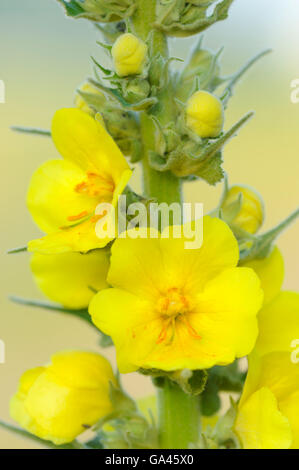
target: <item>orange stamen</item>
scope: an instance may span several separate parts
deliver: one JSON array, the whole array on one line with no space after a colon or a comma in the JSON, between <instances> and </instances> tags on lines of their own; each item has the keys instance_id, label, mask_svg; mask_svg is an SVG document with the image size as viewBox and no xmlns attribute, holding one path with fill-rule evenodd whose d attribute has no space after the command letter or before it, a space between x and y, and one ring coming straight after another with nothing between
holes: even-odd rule
<instances>
[{"instance_id":1,"label":"orange stamen","mask_svg":"<svg viewBox=\"0 0 299 470\"><path fill-rule=\"evenodd\" d=\"M193 337L197 339L202 339L202 338L196 331L192 326L185 316L182 316L181 319L183 322L187 327L189 334Z\"/></svg>"},{"instance_id":2,"label":"orange stamen","mask_svg":"<svg viewBox=\"0 0 299 470\"><path fill-rule=\"evenodd\" d=\"M169 324L171 320L170 318L169 320L165 321L164 325L163 326L156 342L156 344L160 344L166 340L168 328Z\"/></svg>"},{"instance_id":3,"label":"orange stamen","mask_svg":"<svg viewBox=\"0 0 299 470\"><path fill-rule=\"evenodd\" d=\"M67 217L67 220L71 221L75 221L79 220L89 214L88 213L87 211L86 211L84 211L76 215L70 216Z\"/></svg>"}]
</instances>

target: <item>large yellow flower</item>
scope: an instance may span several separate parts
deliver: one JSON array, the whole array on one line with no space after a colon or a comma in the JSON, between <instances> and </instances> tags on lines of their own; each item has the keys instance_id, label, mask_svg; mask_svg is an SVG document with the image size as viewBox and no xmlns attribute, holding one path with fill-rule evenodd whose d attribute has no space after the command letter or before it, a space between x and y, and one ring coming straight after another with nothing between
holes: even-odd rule
<instances>
[{"instance_id":1,"label":"large yellow flower","mask_svg":"<svg viewBox=\"0 0 299 470\"><path fill-rule=\"evenodd\" d=\"M298 359L294 357L293 341L299 339L299 294L291 292L282 292L266 305L259 314L259 335L257 343L249 359L249 369L242 397L239 406L235 429L244 447L250 449L270 449L299 448L299 366Z\"/></svg>"},{"instance_id":2,"label":"large yellow flower","mask_svg":"<svg viewBox=\"0 0 299 470\"><path fill-rule=\"evenodd\" d=\"M105 358L98 354L86 352L71 351L58 353L52 356L52 361L49 365L28 370L21 377L18 390L11 400L10 408L11 416L26 430L42 439L49 440L58 445L70 442L104 416L112 412L112 406L109 396L109 382L116 383L110 364Z\"/></svg>"},{"instance_id":3,"label":"large yellow flower","mask_svg":"<svg viewBox=\"0 0 299 470\"><path fill-rule=\"evenodd\" d=\"M256 315L262 303L263 296L258 277L251 268L237 268L239 254L237 242L228 226L222 220L205 217L203 225L203 246L199 249L184 249L186 239L164 238L145 238L131 239L129 232L126 238L116 240L112 248L111 265L108 276L108 283L114 287L104 290L94 296L90 305L90 312L93 320L100 330L111 336L117 349L119 370L124 373L143 368L155 368L163 370L190 369L199 369L232 363L236 357L247 355L253 348L257 335L257 324Z\"/></svg>"},{"instance_id":4,"label":"large yellow flower","mask_svg":"<svg viewBox=\"0 0 299 470\"><path fill-rule=\"evenodd\" d=\"M31 259L31 268L35 281L43 293L50 299L61 304L65 307L75 309L86 308L95 292L108 287L106 280L109 266L109 254L107 250L103 249L93 250L86 254L71 252L54 255L46 255L38 253L34 253Z\"/></svg>"},{"instance_id":5,"label":"large yellow flower","mask_svg":"<svg viewBox=\"0 0 299 470\"><path fill-rule=\"evenodd\" d=\"M61 253L69 251L75 251L86 252L95 248L101 248L109 242L109 238L98 238L95 232L95 225L99 217L95 215L95 209L100 202L107 202L117 206L118 197L125 187L131 175L129 167L123 155L111 137L100 123L92 117L78 109L62 109L55 113L52 126L52 138L63 159L46 161L34 174L29 187L27 202L28 207L37 225L48 235L40 239L32 241L28 244L29 251L37 251L43 253Z\"/></svg>"}]
</instances>

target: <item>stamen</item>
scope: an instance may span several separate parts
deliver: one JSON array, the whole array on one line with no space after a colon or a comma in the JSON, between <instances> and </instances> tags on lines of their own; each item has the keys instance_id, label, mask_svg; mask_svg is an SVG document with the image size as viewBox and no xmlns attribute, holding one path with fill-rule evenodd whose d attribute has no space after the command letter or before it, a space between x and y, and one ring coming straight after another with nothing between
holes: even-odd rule
<instances>
[{"instance_id":1,"label":"stamen","mask_svg":"<svg viewBox=\"0 0 299 470\"><path fill-rule=\"evenodd\" d=\"M167 333L169 324L171 321L171 319L169 319L165 321L160 333L156 342L156 344L160 344L165 341L167 337Z\"/></svg>"},{"instance_id":2,"label":"stamen","mask_svg":"<svg viewBox=\"0 0 299 470\"><path fill-rule=\"evenodd\" d=\"M71 221L75 221L79 220L89 214L88 213L87 211L86 211L84 211L76 215L70 216L67 217L67 220Z\"/></svg>"},{"instance_id":3,"label":"stamen","mask_svg":"<svg viewBox=\"0 0 299 470\"><path fill-rule=\"evenodd\" d=\"M180 317L181 321L187 326L188 331L191 336L197 339L202 339L202 338L196 331L192 326L188 320L185 315L181 316Z\"/></svg>"}]
</instances>

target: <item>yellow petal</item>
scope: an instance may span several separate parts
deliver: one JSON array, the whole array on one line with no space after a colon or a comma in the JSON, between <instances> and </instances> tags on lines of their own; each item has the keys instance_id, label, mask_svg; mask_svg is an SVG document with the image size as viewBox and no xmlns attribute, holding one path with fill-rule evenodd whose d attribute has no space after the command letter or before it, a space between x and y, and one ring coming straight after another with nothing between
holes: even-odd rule
<instances>
[{"instance_id":1,"label":"yellow petal","mask_svg":"<svg viewBox=\"0 0 299 470\"><path fill-rule=\"evenodd\" d=\"M52 134L53 140L60 154L67 160L71 161L85 171L95 171L101 174L106 174L111 175L116 185L118 184L123 172L130 169L123 155L114 141L103 126L103 125L87 114L83 111L74 108L58 110L53 118L52 129Z\"/></svg>"},{"instance_id":2,"label":"yellow petal","mask_svg":"<svg viewBox=\"0 0 299 470\"><path fill-rule=\"evenodd\" d=\"M292 433L292 438L293 436L291 448L294 449L299 449L299 422L298 418L299 414L299 402L298 379L298 372L297 375L296 390L293 389L293 393L284 399L279 401L279 406L281 411L288 419L291 427ZM297 367L298 369L298 364Z\"/></svg>"},{"instance_id":3,"label":"yellow petal","mask_svg":"<svg viewBox=\"0 0 299 470\"><path fill-rule=\"evenodd\" d=\"M261 355L271 352L282 351L291 352L292 350L291 344L294 339L299 339L299 294L292 292L281 292L272 302L264 306L259 315L259 328L260 332L256 347L257 352Z\"/></svg>"},{"instance_id":4,"label":"yellow petal","mask_svg":"<svg viewBox=\"0 0 299 470\"><path fill-rule=\"evenodd\" d=\"M93 218L91 218L82 223L69 228L64 229L41 238L28 242L28 252L36 252L47 255L56 254L60 254L70 252L79 252L86 253L91 250L105 247L113 238L99 238L96 233L96 223Z\"/></svg>"},{"instance_id":5,"label":"yellow petal","mask_svg":"<svg viewBox=\"0 0 299 470\"><path fill-rule=\"evenodd\" d=\"M97 291L108 287L106 280L109 266L109 259L108 252L104 250L94 250L89 253L84 255L80 253L65 253L57 255L43 255L36 252L31 259L31 269L35 280L39 287L48 298L63 305L65 307L78 309L87 307L94 294L93 290Z\"/></svg>"},{"instance_id":6,"label":"yellow petal","mask_svg":"<svg viewBox=\"0 0 299 470\"><path fill-rule=\"evenodd\" d=\"M47 367L47 371L55 376L61 385L67 386L71 388L86 389L94 389L103 386L108 387L109 380L115 383L115 378L110 363L104 357L99 354L90 352L74 351L65 351L54 354L51 358L51 364Z\"/></svg>"},{"instance_id":7,"label":"yellow petal","mask_svg":"<svg viewBox=\"0 0 299 470\"><path fill-rule=\"evenodd\" d=\"M92 317L94 324L104 333L111 336L116 347L118 367L121 373L125 373L135 371L140 367L145 357L151 350L155 344L162 326L158 315L148 302L128 292L114 288L101 291L93 297L89 306L89 311Z\"/></svg>"},{"instance_id":8,"label":"yellow petal","mask_svg":"<svg viewBox=\"0 0 299 470\"><path fill-rule=\"evenodd\" d=\"M283 258L280 251L279 251L278 247L275 247L267 257L261 259L257 259L243 263L241 265L254 269L261 281L261 286L264 292L264 304L270 302L279 292L282 286L284 278L284 263Z\"/></svg>"},{"instance_id":9,"label":"yellow petal","mask_svg":"<svg viewBox=\"0 0 299 470\"><path fill-rule=\"evenodd\" d=\"M223 270L237 265L239 253L237 242L228 226L222 220L203 217L203 246L199 249L185 249L185 243L188 239L162 238L142 238L132 239L129 234L124 238L117 239L113 245L112 250L111 266L108 278L110 284L146 298L150 298L172 287L183 287L191 291L197 291L202 290L206 282L214 277Z\"/></svg>"},{"instance_id":10,"label":"yellow petal","mask_svg":"<svg viewBox=\"0 0 299 470\"><path fill-rule=\"evenodd\" d=\"M277 401L273 393L267 388L263 387L252 395L239 410L235 426L235 429L242 442L245 449L287 449L291 446L292 440L292 434L289 421L278 409Z\"/></svg>"},{"instance_id":11,"label":"yellow petal","mask_svg":"<svg viewBox=\"0 0 299 470\"><path fill-rule=\"evenodd\" d=\"M28 430L34 434L39 431L37 429L38 427L26 409L25 402L28 392L34 383L37 378L45 371L45 367L36 367L25 372L21 377L19 382L19 386L17 391L10 401L10 414L13 419L20 424L21 427Z\"/></svg>"},{"instance_id":12,"label":"yellow petal","mask_svg":"<svg viewBox=\"0 0 299 470\"><path fill-rule=\"evenodd\" d=\"M87 215L93 211L97 204L96 199L75 191L76 186L82 182L86 177L85 173L77 166L70 162L61 160L50 160L41 165L33 175L30 184L27 197L27 206L34 220L41 230L47 233L52 233L56 231L61 227L71 225L75 222L69 221L68 217L83 214Z\"/></svg>"},{"instance_id":13,"label":"yellow petal","mask_svg":"<svg viewBox=\"0 0 299 470\"><path fill-rule=\"evenodd\" d=\"M198 249L186 249L187 238L176 239L172 237L168 239L164 238L164 231L160 241L161 251L163 256L162 260L166 278L170 280L172 284L182 286L189 291L197 293L202 290L207 282L222 272L223 270L237 266L239 255L239 250L237 241L228 225L220 219L206 216L203 219L203 241L202 246ZM191 225L186 223L184 227L188 227Z\"/></svg>"},{"instance_id":14,"label":"yellow petal","mask_svg":"<svg viewBox=\"0 0 299 470\"><path fill-rule=\"evenodd\" d=\"M202 338L202 348L207 348L207 352L213 353L216 357L217 364L225 364L233 361L235 357L241 357L247 355L252 349L254 345L258 334L257 321L257 314L263 301L263 294L261 289L259 280L253 270L246 268L235 268L225 271L208 283L204 291L198 297L196 311L190 318L191 324Z\"/></svg>"},{"instance_id":15,"label":"yellow petal","mask_svg":"<svg viewBox=\"0 0 299 470\"><path fill-rule=\"evenodd\" d=\"M25 406L33 420L37 423L38 427L35 431L43 439L50 440L56 444L60 444L71 442L78 435L97 422L103 415L113 411L106 392L104 401L102 390L98 389L85 389L87 390L70 389L58 383L53 375L45 371L36 381L30 390L26 399Z\"/></svg>"}]
</instances>

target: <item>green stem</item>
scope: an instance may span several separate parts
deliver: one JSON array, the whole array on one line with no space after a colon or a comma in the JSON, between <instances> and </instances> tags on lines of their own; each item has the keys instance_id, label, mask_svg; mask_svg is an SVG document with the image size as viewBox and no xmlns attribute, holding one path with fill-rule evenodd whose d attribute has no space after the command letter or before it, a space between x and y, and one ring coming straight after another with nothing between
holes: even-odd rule
<instances>
[{"instance_id":1,"label":"green stem","mask_svg":"<svg viewBox=\"0 0 299 470\"><path fill-rule=\"evenodd\" d=\"M198 398L189 396L180 387L166 379L164 386L158 389L159 419L159 433L160 447L165 449L188 448L190 444L198 442L199 432L199 413ZM149 162L149 152L155 150L155 134L156 130L153 121L148 114L144 112L140 115L141 131L144 151L143 160L143 168L144 190L147 197L154 198L160 203L182 202L181 181L170 172L159 172L151 168ZM132 19L134 31L145 41L151 34L150 60L159 53L166 59L168 56L168 50L167 39L164 33L153 29L152 26L156 19L156 0L138 0L138 7ZM158 96L159 102L151 111L152 115L158 117L163 126L172 119L173 110L171 105L173 101L172 90L168 89Z\"/></svg>"},{"instance_id":2,"label":"green stem","mask_svg":"<svg viewBox=\"0 0 299 470\"><path fill-rule=\"evenodd\" d=\"M144 192L147 197L154 198L160 203L164 202L170 204L173 202L181 202L181 181L170 172L159 172L151 168L149 164L149 152L155 150L155 127L150 117L145 112L141 114L141 130L144 149L143 164L143 174ZM138 7L132 19L134 29L139 36L145 41L151 33L152 46L151 51L152 57L159 53L166 58L168 55L168 50L167 39L163 32L152 29L152 25L155 21L156 17L156 0L138 0ZM163 121L167 120L165 114L171 112L168 108L167 103L163 106L156 106L156 112L153 111L153 115L159 116Z\"/></svg>"},{"instance_id":3,"label":"green stem","mask_svg":"<svg viewBox=\"0 0 299 470\"><path fill-rule=\"evenodd\" d=\"M179 179L170 172L158 172L150 167L148 155L149 151L154 150L154 143L155 127L153 121L144 112L141 116L141 130L144 149L143 168L143 176L144 192L147 197L154 198L160 203L164 202L168 204L175 202L182 202L181 187L181 183Z\"/></svg>"},{"instance_id":4,"label":"green stem","mask_svg":"<svg viewBox=\"0 0 299 470\"><path fill-rule=\"evenodd\" d=\"M196 444L199 437L199 400L197 396L192 396L188 395L177 385L166 379L164 385L158 392L158 403L159 433L160 445L162 449L186 449L190 447L190 444Z\"/></svg>"}]
</instances>

